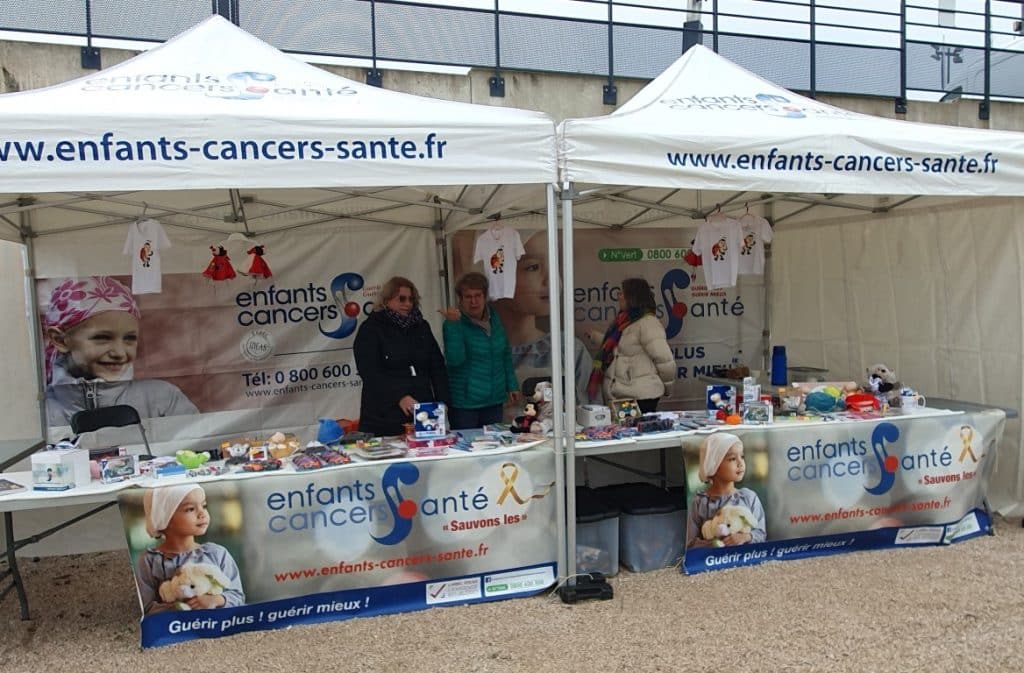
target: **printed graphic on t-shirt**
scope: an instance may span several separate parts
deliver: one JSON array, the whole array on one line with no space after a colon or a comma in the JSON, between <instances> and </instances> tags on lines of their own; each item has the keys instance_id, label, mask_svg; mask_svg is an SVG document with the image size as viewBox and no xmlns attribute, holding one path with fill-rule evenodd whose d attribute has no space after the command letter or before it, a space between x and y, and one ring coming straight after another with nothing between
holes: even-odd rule
<instances>
[{"instance_id":1,"label":"printed graphic on t-shirt","mask_svg":"<svg viewBox=\"0 0 1024 673\"><path fill-rule=\"evenodd\" d=\"M150 240L146 240L140 250L139 257L143 267L150 268L152 259L154 254L152 244Z\"/></svg>"},{"instance_id":2,"label":"printed graphic on t-shirt","mask_svg":"<svg viewBox=\"0 0 1024 673\"><path fill-rule=\"evenodd\" d=\"M490 256L490 266L492 274L500 274L504 272L504 265L505 261L504 248L500 247Z\"/></svg>"},{"instance_id":3,"label":"printed graphic on t-shirt","mask_svg":"<svg viewBox=\"0 0 1024 673\"><path fill-rule=\"evenodd\" d=\"M747 233L743 239L743 244L741 248L740 254L744 256L753 255L756 244L756 239L753 233Z\"/></svg>"},{"instance_id":4,"label":"printed graphic on t-shirt","mask_svg":"<svg viewBox=\"0 0 1024 673\"><path fill-rule=\"evenodd\" d=\"M724 260L728 251L728 245L725 237L721 237L718 241L712 248L713 258L718 261Z\"/></svg>"}]
</instances>

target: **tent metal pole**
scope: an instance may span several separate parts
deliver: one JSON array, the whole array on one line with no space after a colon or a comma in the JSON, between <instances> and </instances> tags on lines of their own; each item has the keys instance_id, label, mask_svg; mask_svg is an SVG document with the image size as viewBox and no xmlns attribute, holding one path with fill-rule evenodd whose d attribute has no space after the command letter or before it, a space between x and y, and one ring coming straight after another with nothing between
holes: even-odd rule
<instances>
[{"instance_id":1,"label":"tent metal pole","mask_svg":"<svg viewBox=\"0 0 1024 673\"><path fill-rule=\"evenodd\" d=\"M21 233L21 228L5 215L0 215L0 219L6 224L8 225L17 232Z\"/></svg>"},{"instance_id":2,"label":"tent metal pole","mask_svg":"<svg viewBox=\"0 0 1024 673\"><path fill-rule=\"evenodd\" d=\"M171 214L171 213L217 221L223 221L219 215L206 215L198 212L206 208L219 206L220 204L200 207L192 210L186 210L164 205L156 204L146 201L135 201L105 194L82 198L89 200L95 200L123 205L136 208L151 209L158 215ZM71 205L71 202L65 204L59 203L45 204L49 207L62 207ZM78 209L97 214L104 214L104 213L82 208Z\"/></svg>"},{"instance_id":3,"label":"tent metal pole","mask_svg":"<svg viewBox=\"0 0 1024 673\"><path fill-rule=\"evenodd\" d=\"M22 240L25 246L24 260L25 266L25 276L24 285L28 315L27 322L32 332L32 338L30 342L32 347L32 357L35 364L40 435L44 440L48 440L48 425L45 404L45 371L43 367L43 358L42 327L36 289L36 265L34 239L31 224L31 213L23 212L20 216L22 227Z\"/></svg>"},{"instance_id":4,"label":"tent metal pole","mask_svg":"<svg viewBox=\"0 0 1024 673\"><path fill-rule=\"evenodd\" d=\"M562 384L565 394L563 425L566 429L571 428L572 432L566 432L564 439L565 487L565 520L566 526L565 545L567 586L575 586L576 561L575 444L575 409L576 405L575 338L573 320L574 284L573 235L573 182L564 182L561 189L562 229L563 302L565 310L565 326L562 349L566 366L562 371ZM557 324L556 316L552 317L552 328ZM553 340L553 354L559 353Z\"/></svg>"},{"instance_id":5,"label":"tent metal pole","mask_svg":"<svg viewBox=\"0 0 1024 673\"><path fill-rule=\"evenodd\" d=\"M696 210L671 206L629 197L607 194L603 194L598 197L615 202L620 202L641 207L657 210L671 214L693 218L697 218L702 216L700 212Z\"/></svg>"},{"instance_id":6,"label":"tent metal pole","mask_svg":"<svg viewBox=\"0 0 1024 673\"><path fill-rule=\"evenodd\" d=\"M24 199L20 199L14 202L6 202L0 205L0 215L21 212L25 212L40 209L100 199L106 197L96 194L87 194L83 195L78 195L68 199L60 201L49 201L43 202L39 201L33 197L28 204ZM115 196L127 194L131 194L133 192L118 192L111 195Z\"/></svg>"},{"instance_id":7,"label":"tent metal pole","mask_svg":"<svg viewBox=\"0 0 1024 673\"><path fill-rule=\"evenodd\" d=\"M446 210L462 212L473 214L478 210L459 205L449 204L443 201L438 202L432 201L417 201L410 199L402 199L395 197L385 196L381 196L374 194L361 194L338 189L328 189L330 192L355 198L368 198L386 202L411 206L427 206Z\"/></svg>"},{"instance_id":8,"label":"tent metal pole","mask_svg":"<svg viewBox=\"0 0 1024 673\"><path fill-rule=\"evenodd\" d=\"M439 206L435 210L435 230L437 238L437 251L440 265L439 280L443 307L452 306L452 293L453 281L449 265L448 240L444 227L444 208Z\"/></svg>"},{"instance_id":9,"label":"tent metal pole","mask_svg":"<svg viewBox=\"0 0 1024 673\"><path fill-rule=\"evenodd\" d=\"M552 405L556 412L553 427L553 444L555 456L556 502L557 568L557 578L559 582L570 576L573 567L567 564L567 558L574 559L574 555L567 555L566 545L562 544L567 538L566 513L567 491L562 488L566 483L566 467L563 449L566 433L571 439L572 433L565 432L569 415L567 411L563 414L563 393L557 375L562 373L562 380L565 380L562 354L558 344L561 330L559 298L555 290L558 286L558 238L557 205L555 197L555 185L547 184L546 191L548 253L548 279L551 308L550 330L552 361L552 386L553 396Z\"/></svg>"},{"instance_id":10,"label":"tent metal pole","mask_svg":"<svg viewBox=\"0 0 1024 673\"><path fill-rule=\"evenodd\" d=\"M763 300L764 312L762 336L761 361L758 369L765 373L768 369L771 334L771 285L773 264L772 259L772 246L770 242L765 247L765 265L763 279ZM764 216L774 228L773 212L774 204L770 203L765 206Z\"/></svg>"}]
</instances>

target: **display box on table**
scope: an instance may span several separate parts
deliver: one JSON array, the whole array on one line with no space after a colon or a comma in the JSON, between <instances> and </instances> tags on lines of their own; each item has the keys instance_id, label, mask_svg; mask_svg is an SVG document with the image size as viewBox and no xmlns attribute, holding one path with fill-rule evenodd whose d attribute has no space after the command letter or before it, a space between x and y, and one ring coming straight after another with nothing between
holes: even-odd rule
<instances>
[{"instance_id":1,"label":"display box on table","mask_svg":"<svg viewBox=\"0 0 1024 673\"><path fill-rule=\"evenodd\" d=\"M46 450L32 454L31 459L33 482L33 489L41 491L62 491L86 485L91 481L88 450L75 448Z\"/></svg>"},{"instance_id":2,"label":"display box on table","mask_svg":"<svg viewBox=\"0 0 1024 673\"><path fill-rule=\"evenodd\" d=\"M419 402L414 404L413 413L413 429L415 438L437 438L446 436L448 432L448 421L446 404L439 402Z\"/></svg>"}]
</instances>

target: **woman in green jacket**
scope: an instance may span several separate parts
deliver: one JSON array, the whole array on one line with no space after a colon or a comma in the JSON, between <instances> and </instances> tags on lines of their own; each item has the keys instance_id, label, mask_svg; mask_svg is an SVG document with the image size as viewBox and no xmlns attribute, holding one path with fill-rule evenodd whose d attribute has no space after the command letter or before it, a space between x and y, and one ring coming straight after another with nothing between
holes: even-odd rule
<instances>
[{"instance_id":1,"label":"woman in green jacket","mask_svg":"<svg viewBox=\"0 0 1024 673\"><path fill-rule=\"evenodd\" d=\"M460 278L454 287L460 304L441 312L446 319L443 326L444 351L451 389L452 406L450 417L452 429L479 428L502 420L503 405L507 399L514 403L519 401L518 387L511 356L511 351L505 330L498 315L487 302L488 280L482 273L470 272Z\"/></svg>"}]
</instances>

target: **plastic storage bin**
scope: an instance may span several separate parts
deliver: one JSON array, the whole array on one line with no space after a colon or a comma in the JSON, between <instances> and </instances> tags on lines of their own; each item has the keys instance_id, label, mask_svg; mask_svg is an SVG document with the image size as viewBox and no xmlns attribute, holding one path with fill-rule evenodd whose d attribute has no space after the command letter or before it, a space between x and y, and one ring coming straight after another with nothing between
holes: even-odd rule
<instances>
[{"instance_id":1,"label":"plastic storage bin","mask_svg":"<svg viewBox=\"0 0 1024 673\"><path fill-rule=\"evenodd\" d=\"M586 487L576 487L576 563L577 573L601 572L606 576L613 576L618 573L619 561L619 509L595 493L593 489Z\"/></svg>"},{"instance_id":2,"label":"plastic storage bin","mask_svg":"<svg viewBox=\"0 0 1024 673\"><path fill-rule=\"evenodd\" d=\"M611 503L618 506L621 511L619 518L619 557L621 564L634 572L650 571L677 565L682 556L685 537L685 504L679 492L670 492L648 483L631 483L604 487L598 491Z\"/></svg>"}]
</instances>

